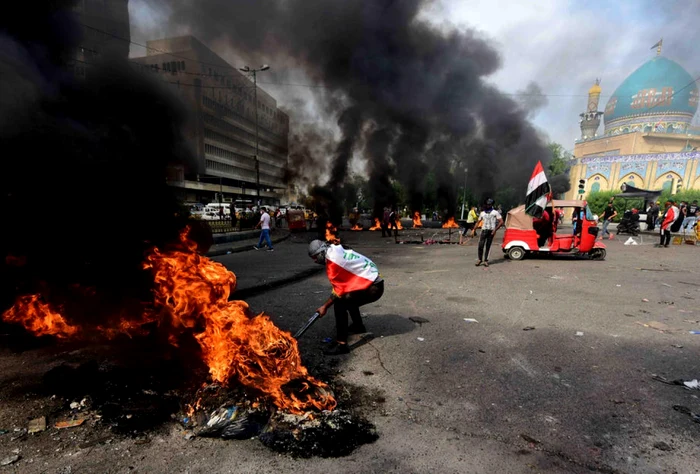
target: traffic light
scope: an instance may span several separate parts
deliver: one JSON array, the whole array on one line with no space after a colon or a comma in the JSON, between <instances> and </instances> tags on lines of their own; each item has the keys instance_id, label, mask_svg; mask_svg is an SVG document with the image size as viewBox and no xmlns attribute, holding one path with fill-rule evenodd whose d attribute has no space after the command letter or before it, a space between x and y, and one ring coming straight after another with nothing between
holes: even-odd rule
<instances>
[{"instance_id":1,"label":"traffic light","mask_svg":"<svg viewBox=\"0 0 700 474\"><path fill-rule=\"evenodd\" d=\"M581 179L579 180L578 189L578 194L584 194L585 192L585 187L586 181L585 179Z\"/></svg>"}]
</instances>

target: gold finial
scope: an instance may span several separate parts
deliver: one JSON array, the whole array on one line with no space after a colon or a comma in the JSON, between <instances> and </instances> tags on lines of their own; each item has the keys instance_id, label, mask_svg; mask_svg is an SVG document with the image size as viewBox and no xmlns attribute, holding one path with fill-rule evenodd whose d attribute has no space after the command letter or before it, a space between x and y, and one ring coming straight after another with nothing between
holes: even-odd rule
<instances>
[{"instance_id":1,"label":"gold finial","mask_svg":"<svg viewBox=\"0 0 700 474\"><path fill-rule=\"evenodd\" d=\"M651 49L657 48L657 56L660 56L662 48L663 42L663 38L661 38Z\"/></svg>"}]
</instances>

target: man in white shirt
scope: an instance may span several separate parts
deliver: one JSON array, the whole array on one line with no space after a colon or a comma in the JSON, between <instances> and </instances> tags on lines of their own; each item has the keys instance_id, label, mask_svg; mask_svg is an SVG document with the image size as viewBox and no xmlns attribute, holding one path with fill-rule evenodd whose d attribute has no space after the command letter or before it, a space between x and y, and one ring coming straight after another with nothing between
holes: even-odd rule
<instances>
[{"instance_id":1,"label":"man in white shirt","mask_svg":"<svg viewBox=\"0 0 700 474\"><path fill-rule=\"evenodd\" d=\"M488 199L483 211L480 214L475 229L471 232L474 237L474 232L480 222L483 223L478 246L478 261L475 266L479 266L484 262L484 266L489 267L488 261L491 244L496 231L503 225L503 219L499 212L493 208L493 199Z\"/></svg>"},{"instance_id":2,"label":"man in white shirt","mask_svg":"<svg viewBox=\"0 0 700 474\"><path fill-rule=\"evenodd\" d=\"M270 217L267 211L267 208L261 207L262 212L260 220L256 226L256 228L261 227L261 233L258 245L252 247L256 250L260 250L264 240L267 246L267 251L274 251L270 237Z\"/></svg>"}]
</instances>

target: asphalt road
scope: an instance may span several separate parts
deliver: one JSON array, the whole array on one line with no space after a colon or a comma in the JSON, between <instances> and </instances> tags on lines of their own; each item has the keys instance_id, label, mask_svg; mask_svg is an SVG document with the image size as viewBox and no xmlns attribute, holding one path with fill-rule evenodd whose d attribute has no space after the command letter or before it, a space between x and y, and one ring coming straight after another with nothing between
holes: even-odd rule
<instances>
[{"instance_id":1,"label":"asphalt road","mask_svg":"<svg viewBox=\"0 0 700 474\"><path fill-rule=\"evenodd\" d=\"M700 425L671 407L680 404L700 413L700 393L652 380L653 373L672 379L700 379L700 336L688 332L700 328L700 248L688 246L653 249L656 240L643 235L640 246L624 246L621 240L609 241L606 261L567 258L506 261L496 245L489 268L475 267L476 245L399 245L375 232L342 233L343 241L374 260L387 284L382 300L362 308L366 325L376 339L345 356L331 358L321 355L325 339L335 334L332 314L319 321L299 341L308 369L355 393L367 416L377 427L380 439L340 459L295 459L271 452L256 441L185 440L177 423L153 435L150 443L140 444L127 438L81 451L68 433L60 435L60 451L42 447L41 455L22 450L23 461L3 469L12 472L116 472L261 473L394 472L398 473L589 472L699 472L698 447ZM322 272L287 285L249 293L246 300L255 312L265 312L283 329L295 331L326 298L331 288ZM277 245L272 253L254 251L216 258L237 273L240 292L313 267L305 253L309 235L301 234ZM7 374L34 369L39 364L26 353L1 356L0 365ZM0 437L0 457L8 456L16 445ZM429 320L417 325L410 317Z\"/></svg>"}]
</instances>

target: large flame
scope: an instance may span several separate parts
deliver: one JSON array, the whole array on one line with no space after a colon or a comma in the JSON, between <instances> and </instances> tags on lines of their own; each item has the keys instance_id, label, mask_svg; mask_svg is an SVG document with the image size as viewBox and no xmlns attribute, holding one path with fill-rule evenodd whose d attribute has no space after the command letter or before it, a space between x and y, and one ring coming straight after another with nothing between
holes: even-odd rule
<instances>
[{"instance_id":1,"label":"large flame","mask_svg":"<svg viewBox=\"0 0 700 474\"><path fill-rule=\"evenodd\" d=\"M459 228L459 226L455 221L454 217L451 217L447 219L447 221L442 224L442 228Z\"/></svg>"},{"instance_id":2,"label":"large flame","mask_svg":"<svg viewBox=\"0 0 700 474\"><path fill-rule=\"evenodd\" d=\"M19 297L13 306L4 313L2 317L4 321L8 322L21 324L28 331L38 336L51 335L60 338L67 338L77 334L79 328L75 326L68 324L64 318L59 312L55 311L46 303L42 301L40 295L24 295Z\"/></svg>"},{"instance_id":3,"label":"large flame","mask_svg":"<svg viewBox=\"0 0 700 474\"><path fill-rule=\"evenodd\" d=\"M416 228L423 227L421 220L421 215L419 211L415 211L413 215L413 228Z\"/></svg>"},{"instance_id":4,"label":"large flame","mask_svg":"<svg viewBox=\"0 0 700 474\"><path fill-rule=\"evenodd\" d=\"M396 219L396 225L398 230L403 230L403 227L400 221L400 219Z\"/></svg>"},{"instance_id":5,"label":"large flame","mask_svg":"<svg viewBox=\"0 0 700 474\"><path fill-rule=\"evenodd\" d=\"M374 222L375 222L373 226L368 229L371 231L380 230L381 228L381 224L379 219L375 217Z\"/></svg>"},{"instance_id":6,"label":"large flame","mask_svg":"<svg viewBox=\"0 0 700 474\"><path fill-rule=\"evenodd\" d=\"M339 241L338 233L338 229L329 221L327 223L326 221L325 239L327 242L331 242L336 243Z\"/></svg>"},{"instance_id":7,"label":"large flame","mask_svg":"<svg viewBox=\"0 0 700 474\"><path fill-rule=\"evenodd\" d=\"M146 255L144 268L150 270L154 278L154 302L142 315L142 321L157 321L161 329L170 333L170 340L174 345L178 334L191 331L201 347L203 359L213 380L224 385L233 382L238 382L258 392L283 411L298 414L311 410L330 410L337 405L326 384L313 378L302 364L296 341L290 334L277 328L265 314L253 315L244 301L229 301L229 297L236 284L236 276L222 265L198 254L196 243L188 238L189 228L181 232L179 244L168 250L152 249ZM18 298L14 306L2 314L5 321L19 323L36 335L50 334L59 337L81 337L80 328L70 325L58 311L42 301L40 295L26 295ZM139 324L123 322L119 330L127 334ZM112 337L117 330L97 328L106 337Z\"/></svg>"}]
</instances>

